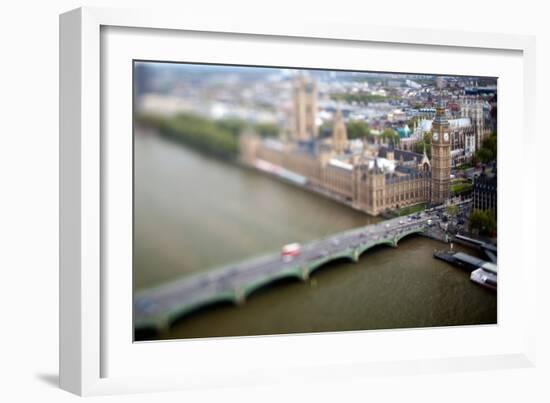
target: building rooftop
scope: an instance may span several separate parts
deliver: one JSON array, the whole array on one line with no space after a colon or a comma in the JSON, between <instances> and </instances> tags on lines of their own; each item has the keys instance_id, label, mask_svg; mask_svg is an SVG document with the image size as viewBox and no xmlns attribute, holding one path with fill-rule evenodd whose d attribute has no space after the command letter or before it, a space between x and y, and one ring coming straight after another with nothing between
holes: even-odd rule
<instances>
[{"instance_id":1,"label":"building rooftop","mask_svg":"<svg viewBox=\"0 0 550 403\"><path fill-rule=\"evenodd\" d=\"M471 126L471 122L470 118L464 117L465 118L450 119L449 122L449 127L452 129L457 129Z\"/></svg>"},{"instance_id":2,"label":"building rooftop","mask_svg":"<svg viewBox=\"0 0 550 403\"><path fill-rule=\"evenodd\" d=\"M497 178L496 174L487 175L486 172L474 177L474 186L477 187L496 187L497 185Z\"/></svg>"},{"instance_id":3,"label":"building rooftop","mask_svg":"<svg viewBox=\"0 0 550 403\"><path fill-rule=\"evenodd\" d=\"M401 138L407 138L410 136L411 132L410 127L409 129L408 125L404 125L406 126L398 128L396 130L400 137Z\"/></svg>"},{"instance_id":4,"label":"building rooftop","mask_svg":"<svg viewBox=\"0 0 550 403\"><path fill-rule=\"evenodd\" d=\"M347 170L351 170L353 169L353 165L350 164L342 161L338 159L333 158L329 160L329 164L333 166L341 168Z\"/></svg>"},{"instance_id":5,"label":"building rooftop","mask_svg":"<svg viewBox=\"0 0 550 403\"><path fill-rule=\"evenodd\" d=\"M393 151L395 160L411 161L415 161L419 162L422 160L423 154L418 153L404 150L396 149L386 146L380 146L379 149L378 154L380 157L387 158L388 152Z\"/></svg>"}]
</instances>

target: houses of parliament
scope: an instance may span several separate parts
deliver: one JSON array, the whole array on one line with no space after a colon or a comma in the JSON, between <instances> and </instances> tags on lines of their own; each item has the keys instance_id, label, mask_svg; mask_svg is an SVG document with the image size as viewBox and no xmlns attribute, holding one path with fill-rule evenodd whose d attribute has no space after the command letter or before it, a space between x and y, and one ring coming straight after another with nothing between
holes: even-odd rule
<instances>
[{"instance_id":1,"label":"houses of parliament","mask_svg":"<svg viewBox=\"0 0 550 403\"><path fill-rule=\"evenodd\" d=\"M317 88L315 82L304 76L294 77L292 97L293 105L287 129L280 139L262 138L252 132L243 133L240 137L240 154L242 162L247 165L285 178L371 215L377 215L392 210L420 203L443 204L450 197L451 141L448 122L443 104L438 105L432 124L432 156L430 161L425 151L421 154L380 144L370 144L365 140L348 140L346 125L340 109L336 110L331 137L320 139L317 123Z\"/></svg>"}]
</instances>

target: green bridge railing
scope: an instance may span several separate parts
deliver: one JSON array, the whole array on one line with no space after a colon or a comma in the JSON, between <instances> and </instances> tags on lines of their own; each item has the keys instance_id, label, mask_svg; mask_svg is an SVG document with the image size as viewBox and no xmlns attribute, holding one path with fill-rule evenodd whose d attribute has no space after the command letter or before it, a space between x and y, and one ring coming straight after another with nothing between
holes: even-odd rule
<instances>
[{"instance_id":1,"label":"green bridge railing","mask_svg":"<svg viewBox=\"0 0 550 403\"><path fill-rule=\"evenodd\" d=\"M375 246L384 245L395 247L402 238L415 233L423 233L427 225L418 225L417 227L378 239L365 242L356 247L346 247L333 254L301 264L291 265L285 264L284 268L279 271L271 273L260 273L250 281L231 288L222 288L197 296L194 300L181 302L177 297L179 289L183 289L198 277L205 277L214 272L222 273L235 265L225 267L187 278L162 286L136 294L134 309L134 325L135 329L151 328L157 331L168 328L174 321L197 309L216 303L227 302L239 305L245 302L247 297L253 292L276 281L286 278L296 278L307 281L314 272L324 265L337 259L346 258L353 262L357 262L363 253ZM135 308L138 301L147 301L152 304L160 305L162 308L152 312ZM352 230L336 235L351 234L366 230L362 228ZM262 257L266 258L272 255ZM316 241L308 243L312 244Z\"/></svg>"}]
</instances>

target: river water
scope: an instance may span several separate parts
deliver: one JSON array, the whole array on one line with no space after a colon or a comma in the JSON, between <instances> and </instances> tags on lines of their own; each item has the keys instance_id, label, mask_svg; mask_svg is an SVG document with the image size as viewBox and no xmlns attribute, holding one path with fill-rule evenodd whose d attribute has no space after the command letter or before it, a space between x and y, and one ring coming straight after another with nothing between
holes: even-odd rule
<instances>
[{"instance_id":1,"label":"river water","mask_svg":"<svg viewBox=\"0 0 550 403\"><path fill-rule=\"evenodd\" d=\"M206 156L152 133L136 130L134 147L134 290L140 290L197 272L207 270L277 250L284 244L315 239L340 231L380 221L375 218L260 173ZM497 323L497 294L471 282L468 273L432 257L433 249L444 249L444 244L416 235L400 241L398 248L378 247L363 254L359 262L337 261L315 272L309 282L287 281L258 291L239 307L228 305L212 307L184 317L158 337L162 339L400 328ZM476 255L476 251L458 246L457 249Z\"/></svg>"}]
</instances>

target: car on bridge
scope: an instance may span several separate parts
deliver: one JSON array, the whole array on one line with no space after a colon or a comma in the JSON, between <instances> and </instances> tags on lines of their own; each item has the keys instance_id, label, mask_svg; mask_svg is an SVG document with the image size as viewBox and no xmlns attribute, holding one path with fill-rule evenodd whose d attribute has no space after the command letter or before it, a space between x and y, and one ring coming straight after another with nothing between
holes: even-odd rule
<instances>
[{"instance_id":1,"label":"car on bridge","mask_svg":"<svg viewBox=\"0 0 550 403\"><path fill-rule=\"evenodd\" d=\"M301 245L298 243L292 243L284 246L283 247L281 253L283 260L283 261L287 262L293 260L294 258L295 257L300 255L301 251Z\"/></svg>"}]
</instances>

